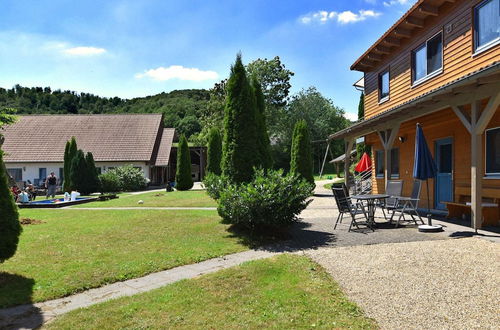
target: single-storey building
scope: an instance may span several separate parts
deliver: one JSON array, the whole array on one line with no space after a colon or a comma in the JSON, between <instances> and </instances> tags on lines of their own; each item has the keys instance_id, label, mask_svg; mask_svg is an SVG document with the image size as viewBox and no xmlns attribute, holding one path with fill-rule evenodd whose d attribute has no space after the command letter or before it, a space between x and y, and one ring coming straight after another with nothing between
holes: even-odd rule
<instances>
[{"instance_id":1,"label":"single-storey building","mask_svg":"<svg viewBox=\"0 0 500 330\"><path fill-rule=\"evenodd\" d=\"M77 142L78 148L86 152L92 152L98 171L103 173L113 168L130 164L141 169L152 185L161 185L169 181L174 181L175 175L175 151L173 145L177 138L176 129L163 127L163 116L159 114L115 114L95 115L34 115L20 116L17 122L4 128L0 133L4 135L5 141L2 148L5 153L4 160L9 174L17 181L31 182L37 186L50 172L54 172L61 182L64 178L63 167L64 151L66 142L74 136ZM200 164L196 163L191 167L199 169L194 174L194 178L201 178Z\"/></svg>"}]
</instances>

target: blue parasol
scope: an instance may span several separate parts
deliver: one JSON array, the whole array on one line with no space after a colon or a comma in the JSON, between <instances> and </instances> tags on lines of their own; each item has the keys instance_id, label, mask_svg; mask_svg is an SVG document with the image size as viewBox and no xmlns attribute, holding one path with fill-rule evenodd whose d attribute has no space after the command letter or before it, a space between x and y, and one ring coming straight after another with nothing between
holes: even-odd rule
<instances>
[{"instance_id":1,"label":"blue parasol","mask_svg":"<svg viewBox=\"0 0 500 330\"><path fill-rule=\"evenodd\" d=\"M430 207L429 188L428 179L436 177L437 173L437 167L428 147L421 125L417 122L416 130L415 149L415 153L413 173L413 177L417 179L426 181L427 189L428 218L429 225L431 225Z\"/></svg>"}]
</instances>

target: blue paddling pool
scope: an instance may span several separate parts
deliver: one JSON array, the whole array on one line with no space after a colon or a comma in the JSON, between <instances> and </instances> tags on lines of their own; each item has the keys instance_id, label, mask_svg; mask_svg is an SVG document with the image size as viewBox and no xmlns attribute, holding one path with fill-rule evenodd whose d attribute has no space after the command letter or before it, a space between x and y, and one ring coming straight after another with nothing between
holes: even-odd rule
<instances>
[{"instance_id":1,"label":"blue paddling pool","mask_svg":"<svg viewBox=\"0 0 500 330\"><path fill-rule=\"evenodd\" d=\"M64 198L54 199L43 200L37 201L33 201L29 203L17 203L19 208L57 208L69 206L79 204L86 203L98 200L98 197L78 197L73 201L64 201Z\"/></svg>"}]
</instances>

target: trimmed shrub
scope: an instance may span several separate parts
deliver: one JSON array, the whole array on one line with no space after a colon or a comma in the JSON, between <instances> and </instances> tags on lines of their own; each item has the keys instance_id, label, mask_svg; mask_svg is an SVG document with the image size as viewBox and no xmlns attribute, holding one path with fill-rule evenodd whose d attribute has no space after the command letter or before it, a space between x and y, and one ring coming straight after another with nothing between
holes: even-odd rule
<instances>
[{"instance_id":1,"label":"trimmed shrub","mask_svg":"<svg viewBox=\"0 0 500 330\"><path fill-rule=\"evenodd\" d=\"M143 171L139 168L134 167L134 166L130 164L124 166L115 168L110 171L115 172L117 176L120 183L120 189L124 191L136 191L145 189L147 187L148 181L145 177Z\"/></svg>"},{"instance_id":2,"label":"trimmed shrub","mask_svg":"<svg viewBox=\"0 0 500 330\"><path fill-rule=\"evenodd\" d=\"M290 174L284 176L282 170L268 170L267 174L263 169L257 169L252 181L248 183L225 185L221 191L217 192L219 196L218 205L218 212L224 223L231 224L243 229L260 232L281 231L299 220L298 215L310 204L307 198L312 195L313 185L298 177Z\"/></svg>"},{"instance_id":3,"label":"trimmed shrub","mask_svg":"<svg viewBox=\"0 0 500 330\"><path fill-rule=\"evenodd\" d=\"M222 139L219 130L216 128L212 128L209 132L208 140L207 157L207 167L206 169L207 173L212 173L216 175L221 175L222 146Z\"/></svg>"},{"instance_id":4,"label":"trimmed shrub","mask_svg":"<svg viewBox=\"0 0 500 330\"><path fill-rule=\"evenodd\" d=\"M176 183L176 190L188 190L193 187L193 183L191 169L191 161L190 152L187 140L184 135L181 135L179 141L177 154Z\"/></svg>"},{"instance_id":5,"label":"trimmed shrub","mask_svg":"<svg viewBox=\"0 0 500 330\"><path fill-rule=\"evenodd\" d=\"M103 193L114 192L118 192L122 190L120 182L120 180L115 170L111 170L99 175L99 176L101 192Z\"/></svg>"},{"instance_id":6,"label":"trimmed shrub","mask_svg":"<svg viewBox=\"0 0 500 330\"><path fill-rule=\"evenodd\" d=\"M22 229L19 220L18 210L8 185L8 179L3 162L3 155L0 149L0 263L1 263L10 258L15 254Z\"/></svg>"},{"instance_id":7,"label":"trimmed shrub","mask_svg":"<svg viewBox=\"0 0 500 330\"><path fill-rule=\"evenodd\" d=\"M217 175L213 173L207 173L203 181L203 185L205 186L207 194L212 198L216 200L220 199L220 195L231 183L229 178L223 175Z\"/></svg>"},{"instance_id":8,"label":"trimmed shrub","mask_svg":"<svg viewBox=\"0 0 500 330\"><path fill-rule=\"evenodd\" d=\"M295 125L293 135L292 145L291 152L291 157L290 170L294 175L298 175L303 178L312 183L314 182L313 171L312 153L311 148L311 143L308 129L307 124L305 120L299 120Z\"/></svg>"}]
</instances>

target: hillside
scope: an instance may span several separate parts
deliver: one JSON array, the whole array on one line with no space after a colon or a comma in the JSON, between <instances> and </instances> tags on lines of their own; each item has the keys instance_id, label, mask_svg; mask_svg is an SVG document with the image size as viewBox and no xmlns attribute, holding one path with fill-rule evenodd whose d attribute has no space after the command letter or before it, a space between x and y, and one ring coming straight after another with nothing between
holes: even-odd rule
<instances>
[{"instance_id":1,"label":"hillside","mask_svg":"<svg viewBox=\"0 0 500 330\"><path fill-rule=\"evenodd\" d=\"M0 108L8 107L17 109L17 114L80 114L129 113L164 113L164 123L166 127L174 127L189 137L202 129L199 119L202 111L206 109L209 96L209 92L203 89L181 90L176 90L151 96L130 99L112 98L106 98L87 93L77 93L73 91L66 91L56 90L52 91L50 87L38 87L28 88L17 85L11 89L0 88Z\"/></svg>"}]
</instances>

